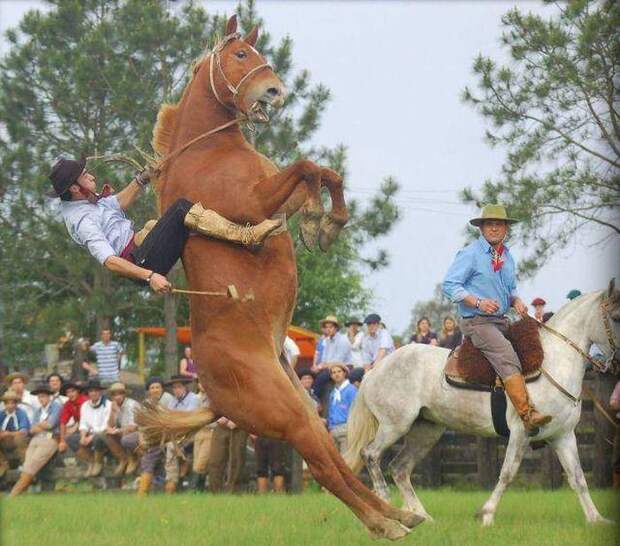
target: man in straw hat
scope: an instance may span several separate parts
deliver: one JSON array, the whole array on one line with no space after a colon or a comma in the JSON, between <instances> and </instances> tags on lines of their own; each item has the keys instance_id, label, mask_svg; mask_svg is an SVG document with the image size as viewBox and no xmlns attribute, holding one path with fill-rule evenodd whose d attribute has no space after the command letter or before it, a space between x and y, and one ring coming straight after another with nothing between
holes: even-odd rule
<instances>
[{"instance_id":1,"label":"man in straw hat","mask_svg":"<svg viewBox=\"0 0 620 546\"><path fill-rule=\"evenodd\" d=\"M518 356L505 336L508 326L506 314L512 306L521 316L527 315L527 308L517 294L515 262L508 248L504 243L510 225L517 221L508 217L503 205L485 205L480 216L469 222L480 229L480 237L458 252L444 279L443 288L445 294L452 302L457 303L461 321L461 330L486 357L504 384L505 390L523 422L528 433L535 434L539 427L549 423L552 417L541 414L535 410L529 399Z\"/></svg>"},{"instance_id":2,"label":"man in straw hat","mask_svg":"<svg viewBox=\"0 0 620 546\"><path fill-rule=\"evenodd\" d=\"M32 438L26 452L21 474L11 491L10 496L16 496L27 490L37 474L50 460L58 449L61 404L53 398L54 393L47 383L43 383L33 390L32 394L37 396L40 405L35 411L31 427L29 432Z\"/></svg>"},{"instance_id":3,"label":"man in straw hat","mask_svg":"<svg viewBox=\"0 0 620 546\"><path fill-rule=\"evenodd\" d=\"M141 406L137 401L127 396L126 386L122 383L118 382L111 385L108 390L112 403L106 434L106 442L110 451L117 460L118 464L114 472L114 477L121 477L125 474L130 475L134 473L137 467L137 457L135 453L139 443L139 437L138 428L135 422L135 411Z\"/></svg>"},{"instance_id":4,"label":"man in straw hat","mask_svg":"<svg viewBox=\"0 0 620 546\"><path fill-rule=\"evenodd\" d=\"M30 422L25 411L17 406L21 397L16 393L9 389L4 394L1 399L3 403L4 407L0 412L0 477L4 476L9 467L9 458L17 458L23 463L27 447L28 439L27 434L30 427Z\"/></svg>"},{"instance_id":5,"label":"man in straw hat","mask_svg":"<svg viewBox=\"0 0 620 546\"><path fill-rule=\"evenodd\" d=\"M352 362L351 345L346 335L339 333L340 324L336 316L330 314L320 321L320 327L324 330L325 334L322 350L312 370L316 374L314 386L314 390L317 396L321 399L325 396L330 377L329 366L334 363L338 363L349 366Z\"/></svg>"},{"instance_id":6,"label":"man in straw hat","mask_svg":"<svg viewBox=\"0 0 620 546\"><path fill-rule=\"evenodd\" d=\"M35 409L39 406L37 397L32 394L26 387L30 377L21 372L13 372L7 376L6 381L8 386L13 392L19 396L19 407L26 412L29 421L32 421Z\"/></svg>"},{"instance_id":7,"label":"man in straw hat","mask_svg":"<svg viewBox=\"0 0 620 546\"><path fill-rule=\"evenodd\" d=\"M86 170L86 159L76 160L61 158L54 163L50 176L54 190L48 196L61 198L61 212L70 235L74 241L83 246L104 266L115 273L146 283L156 292L167 292L172 288L165 276L180 257L190 229L207 236L246 245L260 245L269 234L281 225L281 220L266 220L255 226L243 227L227 220L214 211L203 209L200 203L194 204L182 198L175 202L156 223L152 220L140 233L135 233L133 224L124 213L134 202L153 176L159 174L149 167L140 173L119 194L111 194L104 188L103 194L96 194L96 177Z\"/></svg>"}]
</instances>

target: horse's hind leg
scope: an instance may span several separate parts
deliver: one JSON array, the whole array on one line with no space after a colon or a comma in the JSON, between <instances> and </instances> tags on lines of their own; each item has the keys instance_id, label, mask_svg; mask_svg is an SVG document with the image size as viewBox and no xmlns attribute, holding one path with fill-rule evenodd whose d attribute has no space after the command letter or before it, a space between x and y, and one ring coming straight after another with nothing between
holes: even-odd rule
<instances>
[{"instance_id":1,"label":"horse's hind leg","mask_svg":"<svg viewBox=\"0 0 620 546\"><path fill-rule=\"evenodd\" d=\"M571 487L577 494L585 516L588 523L612 523L611 521L603 517L598 511L591 498L585 477L580 463L575 435L573 430L568 433L549 442L557 455L565 472L569 483Z\"/></svg>"},{"instance_id":2,"label":"horse's hind leg","mask_svg":"<svg viewBox=\"0 0 620 546\"><path fill-rule=\"evenodd\" d=\"M319 239L319 246L322 251L326 252L348 221L349 215L344 198L342 177L330 168L321 168L321 184L327 188L330 195L332 206L330 212L322 218L320 226Z\"/></svg>"},{"instance_id":3,"label":"horse's hind leg","mask_svg":"<svg viewBox=\"0 0 620 546\"><path fill-rule=\"evenodd\" d=\"M405 437L404 445L392 461L389 466L393 479L403 495L403 508L414 512L427 520L432 521L431 517L426 511L414 490L411 480L411 475L415 467L428 453L439 440L445 430L444 426L422 420L415 422Z\"/></svg>"},{"instance_id":4,"label":"horse's hind leg","mask_svg":"<svg viewBox=\"0 0 620 546\"><path fill-rule=\"evenodd\" d=\"M476 517L480 517L484 526L489 526L493 524L495 512L500 499L507 487L514 478L518 470L528 444L528 439L522 427L517 429L512 430L498 481L490 497L478 512Z\"/></svg>"}]
</instances>

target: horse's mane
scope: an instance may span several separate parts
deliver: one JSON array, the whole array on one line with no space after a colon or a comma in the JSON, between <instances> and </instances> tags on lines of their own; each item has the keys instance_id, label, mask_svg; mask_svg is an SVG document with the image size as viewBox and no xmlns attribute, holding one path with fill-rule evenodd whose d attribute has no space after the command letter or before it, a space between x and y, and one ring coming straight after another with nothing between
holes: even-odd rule
<instances>
[{"instance_id":1,"label":"horse's mane","mask_svg":"<svg viewBox=\"0 0 620 546\"><path fill-rule=\"evenodd\" d=\"M551 327L557 327L567 316L572 314L581 305L590 303L594 300L600 298L604 291L600 291L584 294L570 301L560 308L549 320L547 324Z\"/></svg>"}]
</instances>

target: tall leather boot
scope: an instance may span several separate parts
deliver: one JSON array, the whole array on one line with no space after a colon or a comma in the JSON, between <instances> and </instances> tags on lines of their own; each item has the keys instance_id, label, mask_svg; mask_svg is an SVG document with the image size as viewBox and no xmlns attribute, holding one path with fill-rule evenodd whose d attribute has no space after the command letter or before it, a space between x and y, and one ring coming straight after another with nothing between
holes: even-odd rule
<instances>
[{"instance_id":1,"label":"tall leather boot","mask_svg":"<svg viewBox=\"0 0 620 546\"><path fill-rule=\"evenodd\" d=\"M266 237L282 225L282 219L273 220L267 219L256 225L251 225L243 226L230 221L211 209L204 209L200 203L196 203L190 209L184 219L185 226L203 235L214 238L228 241L246 246L258 246L262 245Z\"/></svg>"},{"instance_id":2,"label":"tall leather boot","mask_svg":"<svg viewBox=\"0 0 620 546\"><path fill-rule=\"evenodd\" d=\"M84 477L90 477L92 472L92 468L94 460L93 452L89 448L82 446L80 446L76 453L76 457L84 462L88 464L87 470Z\"/></svg>"},{"instance_id":3,"label":"tall leather boot","mask_svg":"<svg viewBox=\"0 0 620 546\"><path fill-rule=\"evenodd\" d=\"M536 410L530 402L526 387L525 381L521 373L516 373L503 380L505 390L522 421L528 435L532 436L537 434L540 426L546 425L552 420L551 416L541 414Z\"/></svg>"},{"instance_id":4,"label":"tall leather boot","mask_svg":"<svg viewBox=\"0 0 620 546\"><path fill-rule=\"evenodd\" d=\"M22 472L18 480L14 485L10 493L10 497L14 497L26 491L33 481L34 480L34 476L28 473Z\"/></svg>"},{"instance_id":5,"label":"tall leather boot","mask_svg":"<svg viewBox=\"0 0 620 546\"><path fill-rule=\"evenodd\" d=\"M166 481L165 484L164 489L166 494L172 494L176 492L177 488L177 482L175 481L169 480L171 481Z\"/></svg>"},{"instance_id":6,"label":"tall leather boot","mask_svg":"<svg viewBox=\"0 0 620 546\"><path fill-rule=\"evenodd\" d=\"M94 452L94 459L91 470L90 477L96 477L100 475L103 469L104 455L104 451L99 449Z\"/></svg>"},{"instance_id":7,"label":"tall leather boot","mask_svg":"<svg viewBox=\"0 0 620 546\"><path fill-rule=\"evenodd\" d=\"M128 458L122 446L114 439L108 437L106 444L110 450L113 456L117 459L118 463L113 473L113 477L121 477L124 475L126 468L128 464Z\"/></svg>"},{"instance_id":8,"label":"tall leather boot","mask_svg":"<svg viewBox=\"0 0 620 546\"><path fill-rule=\"evenodd\" d=\"M139 496L145 496L149 493L150 489L153 479L153 473L149 472L142 472L139 479L138 489L137 492Z\"/></svg>"}]
</instances>

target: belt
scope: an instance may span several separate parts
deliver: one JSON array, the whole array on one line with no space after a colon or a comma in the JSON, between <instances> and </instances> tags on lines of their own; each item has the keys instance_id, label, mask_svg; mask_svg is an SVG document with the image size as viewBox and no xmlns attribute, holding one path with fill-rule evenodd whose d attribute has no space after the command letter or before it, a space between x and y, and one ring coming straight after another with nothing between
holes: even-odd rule
<instances>
[{"instance_id":1,"label":"belt","mask_svg":"<svg viewBox=\"0 0 620 546\"><path fill-rule=\"evenodd\" d=\"M134 244L135 232L128 243L125 247L120 253L120 257L129 261L135 264L135 261L132 253L136 247L135 242Z\"/></svg>"}]
</instances>

